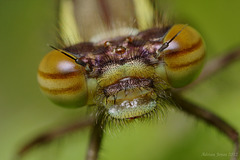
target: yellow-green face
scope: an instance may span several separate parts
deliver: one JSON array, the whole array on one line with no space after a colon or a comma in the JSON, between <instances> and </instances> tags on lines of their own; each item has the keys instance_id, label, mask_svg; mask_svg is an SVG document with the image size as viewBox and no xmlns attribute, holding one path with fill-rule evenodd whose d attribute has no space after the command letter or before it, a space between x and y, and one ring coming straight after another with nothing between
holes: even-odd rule
<instances>
[{"instance_id":1,"label":"yellow-green face","mask_svg":"<svg viewBox=\"0 0 240 160\"><path fill-rule=\"evenodd\" d=\"M205 54L205 46L201 37L197 31L190 27L182 24L178 24L169 27L155 28L139 32L134 35L128 36L122 36L109 39L103 39L98 42L80 43L62 50L72 55L73 59L69 58L58 51L54 50L44 57L39 67L38 76L38 81L43 92L53 101L61 105L69 107L79 107L92 104L101 109L100 113L107 117L115 119L131 119L148 116L165 107L171 100L171 98L167 91L168 89L182 87L192 82L200 72L203 65Z\"/></svg>"}]
</instances>

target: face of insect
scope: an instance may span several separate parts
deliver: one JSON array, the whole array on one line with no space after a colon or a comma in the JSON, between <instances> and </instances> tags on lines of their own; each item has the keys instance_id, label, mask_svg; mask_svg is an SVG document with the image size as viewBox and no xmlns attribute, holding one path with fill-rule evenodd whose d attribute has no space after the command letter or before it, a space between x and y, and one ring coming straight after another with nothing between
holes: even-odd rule
<instances>
[{"instance_id":1,"label":"face of insect","mask_svg":"<svg viewBox=\"0 0 240 160\"><path fill-rule=\"evenodd\" d=\"M49 132L52 137L52 131L59 128L66 128L68 124L87 119L86 108L96 108L100 106L84 107L76 109L67 109L71 107L77 107L95 103L89 101L97 98L91 98L98 85L96 78L89 78L85 69L70 58L55 50L52 54L53 58L46 61L49 67L38 69L46 73L53 74L53 68L61 65L59 57L72 67L65 70L60 66L59 71L61 76L52 77L46 76L39 82L45 89L41 87L44 93L55 102L68 108L61 108L55 105L39 92L39 87L36 82L37 69L42 57L52 49L45 44L50 44L61 49L79 43L74 41L62 47L57 37L62 32L55 28L59 21L58 11L59 2L64 0L43 1L12 1L15 5L10 5L11 1L0 1L1 15L0 36L1 46L0 62L1 66L0 109L0 156L2 160L12 159L18 149L36 137ZM99 159L110 160L144 160L161 159L165 160L186 159L230 159L233 144L222 133L199 119L187 114L183 109L169 112L165 120L152 125L151 120L142 124L140 119L136 119L138 122L123 128L110 126L109 131L104 132L102 151ZM206 62L211 62L216 57L227 55L236 49L240 47L240 23L239 19L240 11L240 0L224 1L214 0L208 1L168 0L166 6L163 0L134 0L138 6L142 1L159 2L160 7L169 8L170 12L163 12L173 19L173 23L179 22L193 26L202 34L207 46ZM236 59L228 66L197 84L180 93L183 97L201 107L212 111L234 126L240 132L240 87L239 82L240 60ZM79 130L74 133L66 132L64 136L53 140L49 143L40 141L40 145L30 151L21 159L78 160L85 159L85 153L90 136L90 127L83 130ZM129 17L126 23L131 28L138 28L138 33L133 30L126 35L131 36L143 31L153 26L139 28L146 19L137 14L135 22L131 17L132 8L128 9L124 1L133 2L133 0L65 0L69 2L90 2L95 1L95 5L99 7L99 2L108 1L116 4L116 8L111 9L110 15L114 15L118 11ZM89 14L101 15L96 8L87 8L81 4L77 6L75 3L76 8L73 12L82 11L82 18L76 18L82 26L78 27L84 30L78 35L87 42L92 39L88 35L98 35L103 32L95 29L100 25L95 21L101 18L89 18ZM154 66L158 73L164 73L164 67ZM181 37L188 27L186 27L174 40ZM146 16L145 8L150 6L145 4L141 11ZM95 24L85 23L87 19L92 19ZM103 36L99 39L94 37L96 44ZM212 158L211 153L215 153L215 158ZM68 33L66 40L70 37ZM84 32L88 33L83 37ZM71 20L67 16L66 20ZM160 63L167 67L165 63ZM78 75L82 71L83 75ZM216 157L220 153L218 158Z\"/></svg>"},{"instance_id":2,"label":"face of insect","mask_svg":"<svg viewBox=\"0 0 240 160\"><path fill-rule=\"evenodd\" d=\"M62 50L54 50L44 57L39 67L38 76L39 83L42 90L50 99L59 104L70 106L79 107L89 104L94 104L101 109L100 113L107 119L131 119L143 117L148 117L162 109L171 102L171 98L167 91L170 88L176 88L184 86L193 81L199 73L202 67L205 54L205 47L202 39L198 32L189 26L179 24L169 27L154 28L139 32L134 35L127 35L114 37L109 38L105 36L98 42L86 42L77 44L66 48ZM61 52L69 54L75 58L70 58L60 53Z\"/></svg>"}]
</instances>

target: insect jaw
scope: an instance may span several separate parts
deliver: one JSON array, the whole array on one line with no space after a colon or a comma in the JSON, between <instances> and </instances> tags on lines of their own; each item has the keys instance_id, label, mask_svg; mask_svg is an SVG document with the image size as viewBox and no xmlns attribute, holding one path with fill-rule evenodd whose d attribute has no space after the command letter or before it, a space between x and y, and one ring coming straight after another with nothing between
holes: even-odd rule
<instances>
[{"instance_id":1,"label":"insect jaw","mask_svg":"<svg viewBox=\"0 0 240 160\"><path fill-rule=\"evenodd\" d=\"M150 115L154 114L156 110L162 109L162 102L166 100L166 94L164 90L167 88L167 84L163 83L165 82L156 77L152 78L125 77L115 83L110 85L103 88L99 88L97 92L98 97L96 100L97 106L104 108L104 115L111 119L119 119L117 120L143 118Z\"/></svg>"},{"instance_id":2,"label":"insect jaw","mask_svg":"<svg viewBox=\"0 0 240 160\"><path fill-rule=\"evenodd\" d=\"M146 89L142 87L140 88L127 89L125 90L120 90L116 93L110 96L104 96L104 97L99 105L103 105L106 110L106 114L113 118L120 119L124 119L143 116L142 115L151 111L156 107L156 94L153 89Z\"/></svg>"},{"instance_id":3,"label":"insect jaw","mask_svg":"<svg viewBox=\"0 0 240 160\"><path fill-rule=\"evenodd\" d=\"M114 84L108 86L104 88L104 93L106 97L112 96L118 94L118 92L123 91L125 92L125 98L129 91L127 90L136 89L136 88L139 89L141 92L141 88L145 88L145 89L149 88L153 86L152 81L151 79L140 78L132 77L126 77L118 81Z\"/></svg>"}]
</instances>

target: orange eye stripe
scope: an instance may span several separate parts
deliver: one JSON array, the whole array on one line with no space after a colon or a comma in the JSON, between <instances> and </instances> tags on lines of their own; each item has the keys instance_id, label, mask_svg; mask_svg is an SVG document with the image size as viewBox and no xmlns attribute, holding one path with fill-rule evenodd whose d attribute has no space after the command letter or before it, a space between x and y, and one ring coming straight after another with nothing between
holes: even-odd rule
<instances>
[{"instance_id":1,"label":"orange eye stripe","mask_svg":"<svg viewBox=\"0 0 240 160\"><path fill-rule=\"evenodd\" d=\"M200 48L203 44L202 40L200 38L195 44L191 44L193 45L189 48L184 48L183 50L175 51L171 52L169 51L165 53L165 57L177 56L181 56L183 54L187 54L196 50Z\"/></svg>"},{"instance_id":2,"label":"orange eye stripe","mask_svg":"<svg viewBox=\"0 0 240 160\"><path fill-rule=\"evenodd\" d=\"M201 61L205 58L205 52L203 52L200 54L196 53L199 51L203 50L204 45L202 40L200 39L197 43L192 45L192 47L184 49L185 50L177 51L165 54L165 58L166 62L170 59L171 59L171 61L170 63L167 63L168 67L172 69L180 69L184 67L189 67L200 62ZM176 61L172 60L172 59L176 59Z\"/></svg>"},{"instance_id":3,"label":"orange eye stripe","mask_svg":"<svg viewBox=\"0 0 240 160\"><path fill-rule=\"evenodd\" d=\"M174 65L170 66L172 65L168 66L171 70L180 70L185 68L186 67L191 67L193 65L198 65L196 64L201 63L205 56L204 56L199 59L197 59L191 62L185 64L181 64L173 66Z\"/></svg>"},{"instance_id":4,"label":"orange eye stripe","mask_svg":"<svg viewBox=\"0 0 240 160\"><path fill-rule=\"evenodd\" d=\"M49 79L66 79L78 76L79 74L83 74L84 72L81 71L81 70L69 73L46 73L39 70L38 71L38 75L44 78Z\"/></svg>"},{"instance_id":5,"label":"orange eye stripe","mask_svg":"<svg viewBox=\"0 0 240 160\"><path fill-rule=\"evenodd\" d=\"M44 87L40 85L40 88L44 91L49 93L50 94L57 95L61 94L65 94L68 93L68 94L76 92L82 89L83 87L82 88L81 84L76 84L78 85L74 85L70 87L66 88L51 89Z\"/></svg>"}]
</instances>

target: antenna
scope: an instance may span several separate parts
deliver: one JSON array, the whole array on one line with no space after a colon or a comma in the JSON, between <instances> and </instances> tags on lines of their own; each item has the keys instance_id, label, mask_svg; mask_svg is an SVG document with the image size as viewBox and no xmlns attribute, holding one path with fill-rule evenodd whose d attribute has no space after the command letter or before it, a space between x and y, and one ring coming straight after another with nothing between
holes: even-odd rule
<instances>
[{"instance_id":1,"label":"antenna","mask_svg":"<svg viewBox=\"0 0 240 160\"><path fill-rule=\"evenodd\" d=\"M160 51L161 52L168 47L171 42L181 33L183 29L185 29L188 25L187 23L183 28L176 33L170 40L162 44L162 45L157 51L157 57L161 56L160 55Z\"/></svg>"},{"instance_id":2,"label":"antenna","mask_svg":"<svg viewBox=\"0 0 240 160\"><path fill-rule=\"evenodd\" d=\"M65 55L72 59L78 64L84 67L87 65L86 63L81 60L70 53L65 51L61 49L59 49L51 45L48 45L55 50L56 50Z\"/></svg>"}]
</instances>

